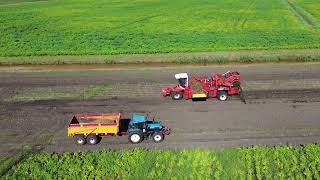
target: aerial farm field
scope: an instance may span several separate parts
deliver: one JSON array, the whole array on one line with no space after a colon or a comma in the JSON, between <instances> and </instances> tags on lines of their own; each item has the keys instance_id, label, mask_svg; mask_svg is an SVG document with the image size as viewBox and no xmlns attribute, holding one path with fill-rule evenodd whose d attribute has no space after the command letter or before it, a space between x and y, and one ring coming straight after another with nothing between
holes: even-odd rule
<instances>
[{"instance_id":1,"label":"aerial farm field","mask_svg":"<svg viewBox=\"0 0 320 180\"><path fill-rule=\"evenodd\" d=\"M320 120L320 0L312 0L127 0L0 0L0 179L250 179L320 179ZM173 131L162 143L155 143L149 138L138 144L129 144L127 136L112 136L103 138L98 145L76 145L73 137L67 137L67 127L74 114L86 113L121 113L123 119L130 120L133 113L145 114L150 113ZM205 101L177 100L161 96L161 88L178 84L174 74L184 72L191 76L198 75L209 77L214 73L223 73L229 70L239 70L245 103L238 95L231 96L226 103L211 97Z\"/></svg>"}]
</instances>

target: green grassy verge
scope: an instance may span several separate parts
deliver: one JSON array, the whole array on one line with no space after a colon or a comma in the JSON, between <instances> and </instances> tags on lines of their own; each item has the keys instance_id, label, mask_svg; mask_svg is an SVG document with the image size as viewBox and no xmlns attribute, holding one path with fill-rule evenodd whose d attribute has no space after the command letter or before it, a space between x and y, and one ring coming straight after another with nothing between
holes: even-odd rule
<instances>
[{"instance_id":1,"label":"green grassy verge","mask_svg":"<svg viewBox=\"0 0 320 180\"><path fill-rule=\"evenodd\" d=\"M0 42L0 56L85 55L137 54L145 54L183 52L201 52L247 50L284 49L299 49L320 48L320 30L318 26L310 27L303 23L296 13L281 0L256 1L248 0L237 1L231 0L200 1L196 0L178 0L174 1L168 0L123 0L119 1L109 0L68 0L40 1L32 3L20 3L28 0L13 0L14 4L6 4L0 5L0 16L1 22L0 31L1 35ZM313 14L318 11L318 1L314 0L313 6L304 9L317 20L319 16ZM304 8L309 3L304 0L300 0L297 6ZM304 17L305 13L299 15ZM10 2L6 0L4 4ZM297 8L295 11L300 12Z\"/></svg>"},{"instance_id":2,"label":"green grassy verge","mask_svg":"<svg viewBox=\"0 0 320 180\"><path fill-rule=\"evenodd\" d=\"M13 167L17 165L33 154L34 154L38 153L42 151L44 146L42 145L37 144L32 146L24 145L21 147L20 152L15 153L10 155L8 155L5 157L1 157L0 160L0 177L8 173L12 168Z\"/></svg>"},{"instance_id":3,"label":"green grassy verge","mask_svg":"<svg viewBox=\"0 0 320 180\"><path fill-rule=\"evenodd\" d=\"M319 179L320 159L320 145L312 144L294 147L289 146L267 147L256 146L256 147L219 150L205 150L201 149L185 150L148 150L138 149L115 151L107 150L91 152L77 153L51 154L41 154L33 155L11 169L3 179L82 179L184 179L285 179Z\"/></svg>"},{"instance_id":4,"label":"green grassy verge","mask_svg":"<svg viewBox=\"0 0 320 180\"><path fill-rule=\"evenodd\" d=\"M102 96L106 94L106 92L110 90L110 86L106 85L94 85L96 86L91 86L87 88L85 88L81 90L58 90L46 88L44 89L38 89L27 91L23 91L19 92L15 95L5 100L8 101L30 101L41 100L62 99L87 99Z\"/></svg>"},{"instance_id":5,"label":"green grassy verge","mask_svg":"<svg viewBox=\"0 0 320 180\"><path fill-rule=\"evenodd\" d=\"M220 64L227 63L232 63L275 62L320 62L320 49L304 49L302 50L288 50L266 51L249 51L227 52L187 53L158 54L146 54L124 55L103 55L81 56L41 56L19 57L0 57L0 65L68 65L77 64L84 65L95 64L118 65L116 64L124 65L128 65L132 64L136 65L141 64L171 64L206 63Z\"/></svg>"}]
</instances>

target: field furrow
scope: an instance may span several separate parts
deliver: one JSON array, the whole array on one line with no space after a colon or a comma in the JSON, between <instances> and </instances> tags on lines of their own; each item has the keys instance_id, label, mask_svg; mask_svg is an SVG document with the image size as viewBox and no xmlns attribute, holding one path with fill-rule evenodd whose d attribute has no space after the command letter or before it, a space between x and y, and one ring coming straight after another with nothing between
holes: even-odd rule
<instances>
[{"instance_id":1,"label":"field furrow","mask_svg":"<svg viewBox=\"0 0 320 180\"><path fill-rule=\"evenodd\" d=\"M299 6L302 10L302 11L306 12L306 13L309 17L313 21L316 23L317 27L320 27L320 1L316 0L291 0L289 1Z\"/></svg>"}]
</instances>

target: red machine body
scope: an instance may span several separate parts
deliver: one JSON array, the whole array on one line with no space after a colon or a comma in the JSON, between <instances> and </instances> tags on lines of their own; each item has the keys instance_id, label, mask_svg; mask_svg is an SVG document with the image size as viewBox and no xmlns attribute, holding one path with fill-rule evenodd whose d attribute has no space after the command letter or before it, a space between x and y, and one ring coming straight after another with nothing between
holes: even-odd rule
<instances>
[{"instance_id":1,"label":"red machine body","mask_svg":"<svg viewBox=\"0 0 320 180\"><path fill-rule=\"evenodd\" d=\"M186 73L175 74L175 78L180 82L172 88L168 87L162 89L162 96L171 96L175 100L184 99L209 98L217 97L219 100L223 101L227 100L228 96L241 93L240 80L240 74L236 71L231 72L229 71L223 74L213 74L210 78L206 78L201 76L190 77L190 79ZM195 83L199 83L197 89L194 86ZM201 93L199 93L199 89L200 85L201 83Z\"/></svg>"}]
</instances>

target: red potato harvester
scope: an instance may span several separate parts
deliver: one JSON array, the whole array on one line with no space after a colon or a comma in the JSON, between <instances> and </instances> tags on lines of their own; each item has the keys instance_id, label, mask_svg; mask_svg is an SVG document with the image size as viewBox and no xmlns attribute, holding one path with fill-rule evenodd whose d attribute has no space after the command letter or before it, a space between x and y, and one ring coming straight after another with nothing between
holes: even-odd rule
<instances>
[{"instance_id":1,"label":"red potato harvester","mask_svg":"<svg viewBox=\"0 0 320 180\"><path fill-rule=\"evenodd\" d=\"M223 74L219 74L217 73L212 75L211 78L206 78L202 76L189 77L187 73L180 73L175 75L175 77L179 83L172 88L168 87L162 89L162 94L164 97L171 96L173 100L187 99L193 99L193 100L201 98L204 99L217 97L221 101L226 101L229 95L240 95L241 100L245 103L245 101L242 95L242 91L239 72L235 71L231 72L232 71L228 71Z\"/></svg>"}]
</instances>

